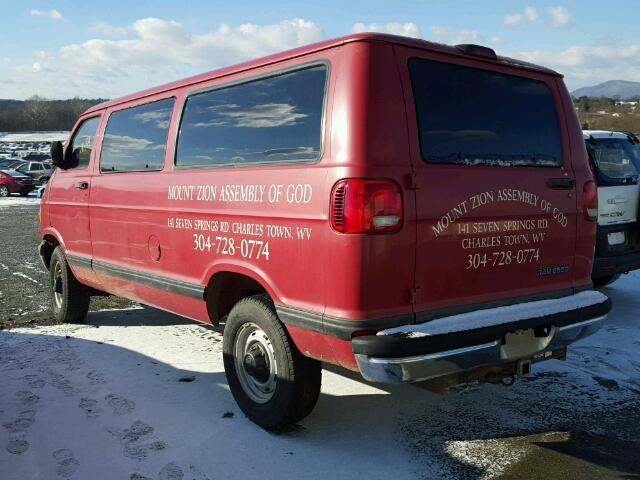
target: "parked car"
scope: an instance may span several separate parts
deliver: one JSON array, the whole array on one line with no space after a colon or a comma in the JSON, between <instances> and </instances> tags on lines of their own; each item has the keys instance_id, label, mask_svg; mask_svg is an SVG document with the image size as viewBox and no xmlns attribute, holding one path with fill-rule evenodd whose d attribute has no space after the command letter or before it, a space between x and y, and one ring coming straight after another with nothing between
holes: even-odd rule
<instances>
[{"instance_id":1,"label":"parked car","mask_svg":"<svg viewBox=\"0 0 640 480\"><path fill-rule=\"evenodd\" d=\"M565 357L568 345L598 330L611 306L605 294L592 290L591 276L597 217L597 190L571 100L560 75L545 68L497 56L492 49L473 45L445 46L419 40L379 34L360 34L327 41L179 81L92 107L79 118L65 150L59 142L52 144L52 158L58 168L43 196L40 254L50 273L53 314L58 321L84 321L92 292L100 291L132 299L206 323L224 322L223 357L229 388L245 415L268 430L298 421L311 412L320 393L321 360L356 371L372 382L395 383L429 380L442 386L528 374L534 362Z\"/></svg>"},{"instance_id":2,"label":"parked car","mask_svg":"<svg viewBox=\"0 0 640 480\"><path fill-rule=\"evenodd\" d=\"M606 285L614 281L623 273L640 268L640 222L638 218L640 191L639 181L640 169L640 150L635 136L626 132L584 130L583 133L591 164L594 169L598 185L598 220L597 239L593 272L593 284L598 287Z\"/></svg>"},{"instance_id":3,"label":"parked car","mask_svg":"<svg viewBox=\"0 0 640 480\"><path fill-rule=\"evenodd\" d=\"M20 165L24 163L22 160L13 158L15 159L1 160L0 163L0 170L10 170L14 169Z\"/></svg>"},{"instance_id":4,"label":"parked car","mask_svg":"<svg viewBox=\"0 0 640 480\"><path fill-rule=\"evenodd\" d=\"M44 162L34 161L29 161L23 163L14 169L20 172L31 177L39 184L43 184L47 182L50 178L53 172L53 166L49 164Z\"/></svg>"},{"instance_id":5,"label":"parked car","mask_svg":"<svg viewBox=\"0 0 640 480\"><path fill-rule=\"evenodd\" d=\"M0 197L5 197L11 195L9 194L17 193L23 196L28 195L35 187L34 183L32 178L14 170L0 170Z\"/></svg>"}]
</instances>

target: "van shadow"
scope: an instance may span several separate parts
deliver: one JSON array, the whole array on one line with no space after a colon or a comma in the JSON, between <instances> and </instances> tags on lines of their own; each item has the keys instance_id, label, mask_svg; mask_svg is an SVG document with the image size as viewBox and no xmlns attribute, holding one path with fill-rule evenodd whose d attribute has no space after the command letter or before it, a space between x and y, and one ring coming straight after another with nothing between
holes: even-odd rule
<instances>
[{"instance_id":1,"label":"van shadow","mask_svg":"<svg viewBox=\"0 0 640 480\"><path fill-rule=\"evenodd\" d=\"M199 323L180 316L151 307L144 306L134 308L118 309L108 309L89 312L86 319L86 324L94 326L159 326L182 325L190 325Z\"/></svg>"},{"instance_id":2,"label":"van shadow","mask_svg":"<svg viewBox=\"0 0 640 480\"><path fill-rule=\"evenodd\" d=\"M361 478L368 475L377 478L480 478L487 474L487 464L498 463L508 448L525 449L518 461L507 466L514 479L523 472L553 474L559 471L530 471L531 456L582 464L586 462L636 478L640 468L636 456L626 454L640 447L638 443L628 440L630 431L638 431L640 408L637 401L618 395L608 397L599 385L586 385L587 391L564 398L573 379L569 374L540 374L511 389L485 385L440 397L413 386L381 386L368 384L356 374L328 366L324 372L323 392L314 412L298 426L279 433L267 433L244 418L230 394L222 367L221 328L204 327L167 313L148 308L90 313L87 324L96 327L176 326L162 330L162 347L147 355L131 347L98 340L84 326L54 334L0 331L0 374L5 380L0 393L0 422L5 426L0 435L0 464L10 465L15 477L29 478L27 463L43 455L29 456L28 449L48 448L47 458L59 448L71 449L82 466L94 460L95 478L128 478L135 460L135 470L149 476L171 461L185 471L195 469L217 478L276 478L284 473L290 478ZM599 438L598 455L584 454L593 437L586 434L597 426L607 433ZM568 431L568 441L538 441L541 434ZM485 441L489 446L460 455L460 442L472 447ZM226 461L237 456L239 448L244 462L225 472ZM149 342L159 342L156 330L147 330ZM531 435L532 441L522 448L520 438ZM106 452L103 460L95 459L95 449ZM56 442L47 443L52 431L57 433ZM210 362L209 368L185 368ZM490 446L497 439L503 446ZM21 417L28 410L30 417Z\"/></svg>"}]
</instances>

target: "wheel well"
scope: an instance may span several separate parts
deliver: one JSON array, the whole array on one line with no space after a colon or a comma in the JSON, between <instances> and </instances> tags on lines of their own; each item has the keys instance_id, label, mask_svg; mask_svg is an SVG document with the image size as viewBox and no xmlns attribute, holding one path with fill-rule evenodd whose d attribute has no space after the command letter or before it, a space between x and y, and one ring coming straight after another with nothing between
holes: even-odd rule
<instances>
[{"instance_id":1,"label":"wheel well","mask_svg":"<svg viewBox=\"0 0 640 480\"><path fill-rule=\"evenodd\" d=\"M209 316L213 324L217 324L221 319L229 313L235 304L243 298L254 295L267 293L264 287L259 283L248 276L232 272L217 272L211 279L207 287L206 302Z\"/></svg>"},{"instance_id":2,"label":"wheel well","mask_svg":"<svg viewBox=\"0 0 640 480\"><path fill-rule=\"evenodd\" d=\"M46 235L43 240L44 240L40 252L44 264L48 270L50 263L51 257L56 247L60 245L56 238L50 235Z\"/></svg>"}]
</instances>

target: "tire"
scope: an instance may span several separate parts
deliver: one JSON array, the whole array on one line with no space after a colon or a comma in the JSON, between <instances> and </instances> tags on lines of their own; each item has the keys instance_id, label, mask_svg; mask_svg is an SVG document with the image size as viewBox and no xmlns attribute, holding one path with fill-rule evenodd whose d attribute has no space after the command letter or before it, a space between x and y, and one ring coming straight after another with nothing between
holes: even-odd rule
<instances>
[{"instance_id":1,"label":"tire","mask_svg":"<svg viewBox=\"0 0 640 480\"><path fill-rule=\"evenodd\" d=\"M223 337L223 357L226 376L231 392L240 408L250 420L267 430L276 430L299 421L311 413L318 399L320 392L322 371L320 362L302 355L292 341L278 317L274 306L268 295L255 295L243 299L236 304L228 315Z\"/></svg>"},{"instance_id":2,"label":"tire","mask_svg":"<svg viewBox=\"0 0 640 480\"><path fill-rule=\"evenodd\" d=\"M612 274L614 275L609 275L598 277L592 279L594 287L595 288L600 288L608 285L616 281L621 275L619 274Z\"/></svg>"},{"instance_id":3,"label":"tire","mask_svg":"<svg viewBox=\"0 0 640 480\"><path fill-rule=\"evenodd\" d=\"M44 185L48 183L49 179L48 177L43 177L39 179L38 184L40 186Z\"/></svg>"},{"instance_id":4,"label":"tire","mask_svg":"<svg viewBox=\"0 0 640 480\"><path fill-rule=\"evenodd\" d=\"M68 264L60 247L56 247L52 254L49 269L52 312L56 321L60 323L84 323L88 311L90 298L89 289L78 281L70 269Z\"/></svg>"},{"instance_id":5,"label":"tire","mask_svg":"<svg viewBox=\"0 0 640 480\"><path fill-rule=\"evenodd\" d=\"M0 185L0 197L5 197L9 196L9 192L10 194L8 187L5 185Z\"/></svg>"}]
</instances>

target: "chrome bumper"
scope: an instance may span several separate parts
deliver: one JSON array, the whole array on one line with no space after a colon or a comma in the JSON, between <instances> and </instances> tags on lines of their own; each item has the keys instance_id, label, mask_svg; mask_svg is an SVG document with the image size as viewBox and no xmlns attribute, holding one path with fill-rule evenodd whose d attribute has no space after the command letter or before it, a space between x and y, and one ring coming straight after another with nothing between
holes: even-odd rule
<instances>
[{"instance_id":1,"label":"chrome bumper","mask_svg":"<svg viewBox=\"0 0 640 480\"><path fill-rule=\"evenodd\" d=\"M521 360L542 361L551 356L551 352L565 348L569 345L594 333L600 328L607 315L560 327L553 327L544 342L544 347L521 356L506 353L502 340L461 348L417 356L401 358L377 358L362 354L355 354L362 376L367 380L380 383L397 383L423 381L453 374L480 367L509 363Z\"/></svg>"}]
</instances>

